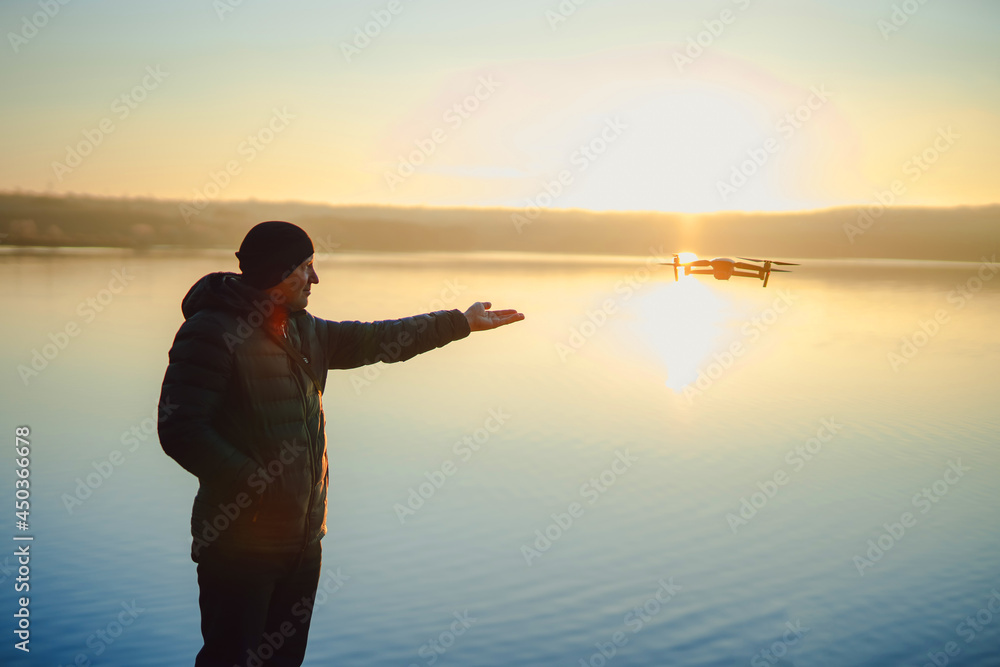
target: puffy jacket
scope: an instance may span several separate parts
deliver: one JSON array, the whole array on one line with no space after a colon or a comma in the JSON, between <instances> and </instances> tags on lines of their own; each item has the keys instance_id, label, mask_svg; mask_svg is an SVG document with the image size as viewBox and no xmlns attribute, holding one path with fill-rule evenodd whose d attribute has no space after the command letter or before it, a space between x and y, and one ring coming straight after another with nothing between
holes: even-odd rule
<instances>
[{"instance_id":1,"label":"puffy jacket","mask_svg":"<svg viewBox=\"0 0 1000 667\"><path fill-rule=\"evenodd\" d=\"M185 319L174 339L161 391L158 427L159 440L165 452L200 480L192 511L192 559L198 562L201 551L210 546L275 553L300 552L326 534L326 503L329 478L322 393L329 369L348 369L374 363L403 361L466 336L471 332L465 317L458 309L372 323L327 321L302 310L288 314L265 293L243 283L237 273L219 272L206 275L193 285L181 303Z\"/></svg>"}]
</instances>

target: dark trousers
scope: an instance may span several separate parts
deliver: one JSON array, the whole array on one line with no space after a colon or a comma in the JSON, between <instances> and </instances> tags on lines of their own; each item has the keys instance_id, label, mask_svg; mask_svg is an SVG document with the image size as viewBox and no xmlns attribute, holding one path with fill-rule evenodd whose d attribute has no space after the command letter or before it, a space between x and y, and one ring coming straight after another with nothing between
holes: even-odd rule
<instances>
[{"instance_id":1,"label":"dark trousers","mask_svg":"<svg viewBox=\"0 0 1000 667\"><path fill-rule=\"evenodd\" d=\"M302 554L280 555L229 551L209 548L199 555L197 570L200 591L201 627L204 644L195 661L195 667L298 667L303 661L321 565L321 547L318 541Z\"/></svg>"}]
</instances>

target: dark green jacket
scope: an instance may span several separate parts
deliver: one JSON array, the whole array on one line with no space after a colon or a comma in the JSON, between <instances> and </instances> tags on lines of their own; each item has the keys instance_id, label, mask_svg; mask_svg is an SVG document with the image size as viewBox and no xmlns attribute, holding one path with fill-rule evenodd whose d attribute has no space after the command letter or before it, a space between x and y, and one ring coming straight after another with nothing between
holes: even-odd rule
<instances>
[{"instance_id":1,"label":"dark green jacket","mask_svg":"<svg viewBox=\"0 0 1000 667\"><path fill-rule=\"evenodd\" d=\"M192 512L193 560L208 547L282 553L299 552L326 534L326 502L329 477L322 394L329 369L350 369L373 363L402 361L469 335L469 325L460 310L442 311L400 319L369 323L327 321L302 310L289 315L266 294L243 283L235 273L220 272L206 275L193 285L181 304L185 319L174 339L161 391L158 433L164 451L200 480Z\"/></svg>"}]
</instances>

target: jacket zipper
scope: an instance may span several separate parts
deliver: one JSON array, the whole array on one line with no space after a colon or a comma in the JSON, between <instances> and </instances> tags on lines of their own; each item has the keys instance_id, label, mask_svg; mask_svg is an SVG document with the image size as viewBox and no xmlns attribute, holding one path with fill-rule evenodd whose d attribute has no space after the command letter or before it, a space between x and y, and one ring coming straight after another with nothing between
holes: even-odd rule
<instances>
[{"instance_id":1,"label":"jacket zipper","mask_svg":"<svg viewBox=\"0 0 1000 667\"><path fill-rule=\"evenodd\" d=\"M310 432L309 434L308 449L310 480L310 486L305 515L305 528L302 545L299 556L300 563L308 546L310 534L312 505L315 485L315 443ZM308 427L307 400L300 378L301 373L294 363L289 358L288 363L295 379L295 383L303 402L303 421ZM309 361L306 356L299 354L307 365ZM322 398L320 394L320 410L322 410ZM289 338L289 345L297 352L292 344ZM287 332L284 337L288 339Z\"/></svg>"}]
</instances>

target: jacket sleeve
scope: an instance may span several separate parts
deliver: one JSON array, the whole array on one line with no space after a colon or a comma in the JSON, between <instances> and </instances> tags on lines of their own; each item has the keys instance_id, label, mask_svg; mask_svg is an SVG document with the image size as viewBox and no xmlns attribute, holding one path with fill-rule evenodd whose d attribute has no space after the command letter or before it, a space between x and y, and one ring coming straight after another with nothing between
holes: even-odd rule
<instances>
[{"instance_id":1,"label":"jacket sleeve","mask_svg":"<svg viewBox=\"0 0 1000 667\"><path fill-rule=\"evenodd\" d=\"M350 369L378 362L391 363L405 361L415 356L468 336L471 331L465 315L456 309L418 315L395 320L389 320L366 323L356 321L342 322L326 321L326 337L325 344L329 369Z\"/></svg>"},{"instance_id":2,"label":"jacket sleeve","mask_svg":"<svg viewBox=\"0 0 1000 667\"><path fill-rule=\"evenodd\" d=\"M163 450L183 467L201 480L212 477L235 481L240 473L255 469L250 458L241 453L219 433L213 424L213 416L220 407L232 373L233 353L226 345L222 326L208 317L195 317L184 322L179 329L169 352L169 362L162 385L158 418L158 436Z\"/></svg>"}]
</instances>

